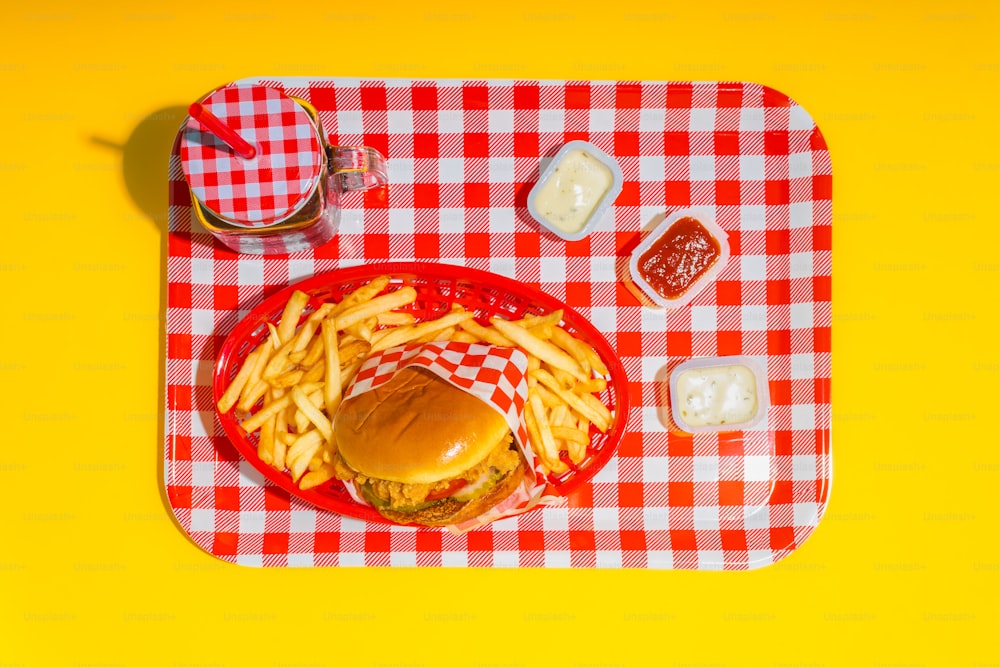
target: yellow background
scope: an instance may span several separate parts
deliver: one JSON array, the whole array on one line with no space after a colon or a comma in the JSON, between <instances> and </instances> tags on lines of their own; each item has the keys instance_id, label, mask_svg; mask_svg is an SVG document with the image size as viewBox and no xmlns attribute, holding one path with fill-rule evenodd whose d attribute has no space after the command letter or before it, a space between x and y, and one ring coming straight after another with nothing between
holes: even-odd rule
<instances>
[{"instance_id":1,"label":"yellow background","mask_svg":"<svg viewBox=\"0 0 1000 667\"><path fill-rule=\"evenodd\" d=\"M0 9L0 299L0 665L634 665L997 665L998 587L997 489L1000 484L996 399L1000 370L997 336L1000 53L995 46L1000 14L995 3L861 2L548 3L520 0L486 3L274 2L139 4L35 0ZM834 484L827 514L809 541L783 562L749 574L634 570L252 569L223 564L197 549L174 524L164 501L161 466L166 151L186 105L207 90L235 78L286 75L405 77L743 80L764 83L790 95L811 113L829 141L834 166Z\"/></svg>"}]
</instances>

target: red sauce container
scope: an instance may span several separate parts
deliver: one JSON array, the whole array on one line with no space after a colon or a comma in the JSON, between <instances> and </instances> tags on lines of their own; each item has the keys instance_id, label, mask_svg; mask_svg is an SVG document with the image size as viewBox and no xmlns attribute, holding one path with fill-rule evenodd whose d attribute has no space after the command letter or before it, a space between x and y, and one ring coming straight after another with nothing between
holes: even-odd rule
<instances>
[{"instance_id":1,"label":"red sauce container","mask_svg":"<svg viewBox=\"0 0 1000 667\"><path fill-rule=\"evenodd\" d=\"M645 304L663 308L674 308L686 305L726 267L730 253L727 233L716 223L710 208L690 208L677 211L666 217L639 245L632 253L629 266L632 283L629 287Z\"/></svg>"}]
</instances>

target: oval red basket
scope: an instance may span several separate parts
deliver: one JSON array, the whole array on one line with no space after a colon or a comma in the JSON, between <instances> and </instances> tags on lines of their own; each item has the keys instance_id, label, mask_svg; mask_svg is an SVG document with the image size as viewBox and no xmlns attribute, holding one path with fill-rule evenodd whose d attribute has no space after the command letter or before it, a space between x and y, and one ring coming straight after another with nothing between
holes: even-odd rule
<instances>
[{"instance_id":1,"label":"oval red basket","mask_svg":"<svg viewBox=\"0 0 1000 667\"><path fill-rule=\"evenodd\" d=\"M544 314L563 308L563 328L592 346L608 368L607 389L597 396L612 410L613 420L606 434L592 427L587 456L580 464L567 463L571 468L561 475L549 477L549 493L565 496L592 478L612 457L624 434L628 416L627 380L622 364L606 340L592 324L559 300L511 279L484 271L457 266L432 263L383 263L356 266L321 274L286 287L269 297L241 320L224 341L214 372L213 391L215 404L248 355L268 334L267 323L277 323L293 290L301 290L312 297L303 318L324 302L341 300L343 296L380 275L390 275L392 279L386 292L412 285L418 295L416 302L405 308L420 321L434 319L448 313L455 302L474 313L477 320L484 324L493 316L515 319L531 314ZM257 455L257 435L243 432L233 410L222 414L216 411L226 435L242 456L269 481L293 495L324 509L367 521L390 523L369 506L358 503L348 494L341 481L334 480L310 490L300 490L287 473L278 471L261 461Z\"/></svg>"}]
</instances>

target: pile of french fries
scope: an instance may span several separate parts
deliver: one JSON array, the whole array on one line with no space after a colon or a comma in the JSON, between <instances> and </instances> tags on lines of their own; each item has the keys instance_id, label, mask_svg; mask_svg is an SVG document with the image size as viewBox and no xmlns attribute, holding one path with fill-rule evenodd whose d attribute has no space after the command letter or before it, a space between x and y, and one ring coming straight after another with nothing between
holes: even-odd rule
<instances>
[{"instance_id":1,"label":"pile of french fries","mask_svg":"<svg viewBox=\"0 0 1000 667\"><path fill-rule=\"evenodd\" d=\"M491 318L489 327L476 322L474 313L458 305L438 319L419 322L405 308L417 300L417 291L408 285L389 292L390 276L380 276L345 296L339 303L324 303L307 315L309 296L299 290L292 293L277 324L267 322L268 336L249 353L216 405L222 414L234 409L245 433L259 432L257 457L280 472L287 470L300 489L311 489L334 477L333 457L335 450L332 421L345 390L365 360L376 352L404 344L440 341L458 341L520 348L528 357L528 399L524 413L531 446L548 473L562 474L569 469L560 452L576 465L586 459L591 425L605 433L611 424L611 411L594 395L606 389L607 368L593 348L561 328L562 311L514 320Z\"/></svg>"}]
</instances>

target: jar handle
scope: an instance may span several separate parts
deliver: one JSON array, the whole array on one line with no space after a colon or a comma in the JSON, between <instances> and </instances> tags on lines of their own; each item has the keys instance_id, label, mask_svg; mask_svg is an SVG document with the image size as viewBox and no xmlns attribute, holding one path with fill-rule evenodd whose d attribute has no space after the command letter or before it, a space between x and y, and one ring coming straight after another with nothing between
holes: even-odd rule
<instances>
[{"instance_id":1,"label":"jar handle","mask_svg":"<svg viewBox=\"0 0 1000 667\"><path fill-rule=\"evenodd\" d=\"M341 192L356 190L366 190L386 185L388 181L386 169L386 160L380 152L370 147L358 147L328 146L327 149L330 172L335 178Z\"/></svg>"}]
</instances>

